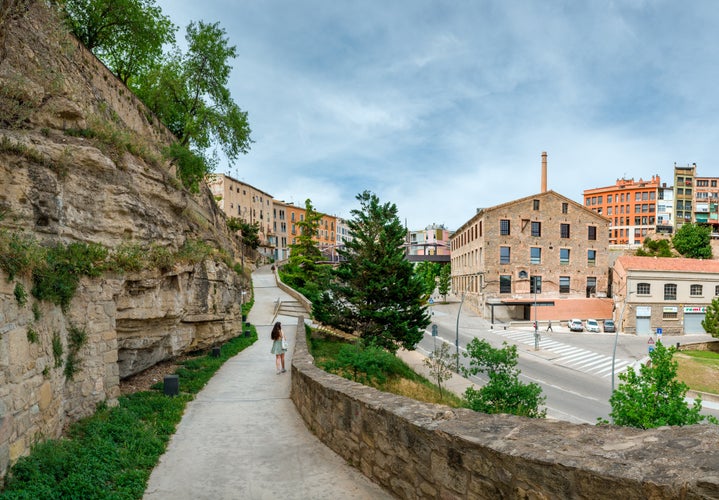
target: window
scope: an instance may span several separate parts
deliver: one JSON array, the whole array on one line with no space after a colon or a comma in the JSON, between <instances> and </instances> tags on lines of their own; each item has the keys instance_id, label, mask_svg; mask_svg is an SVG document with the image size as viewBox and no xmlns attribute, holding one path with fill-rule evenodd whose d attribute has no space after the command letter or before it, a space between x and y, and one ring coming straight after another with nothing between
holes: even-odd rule
<instances>
[{"instance_id":1,"label":"window","mask_svg":"<svg viewBox=\"0 0 719 500\"><path fill-rule=\"evenodd\" d=\"M590 249L587 252L587 264L592 265L596 264L596 250Z\"/></svg>"},{"instance_id":2,"label":"window","mask_svg":"<svg viewBox=\"0 0 719 500\"><path fill-rule=\"evenodd\" d=\"M703 294L703 286L698 284L692 284L690 287L690 295L693 296L702 296Z\"/></svg>"},{"instance_id":3,"label":"window","mask_svg":"<svg viewBox=\"0 0 719 500\"><path fill-rule=\"evenodd\" d=\"M607 204L612 203L612 196L613 195L609 194L607 196Z\"/></svg>"},{"instance_id":4,"label":"window","mask_svg":"<svg viewBox=\"0 0 719 500\"><path fill-rule=\"evenodd\" d=\"M535 211L540 209L540 200L535 199L534 201L533 199L533 210L535 210Z\"/></svg>"},{"instance_id":5,"label":"window","mask_svg":"<svg viewBox=\"0 0 719 500\"><path fill-rule=\"evenodd\" d=\"M666 308L663 312L663 319L677 319L678 317L678 311L674 308Z\"/></svg>"},{"instance_id":6,"label":"window","mask_svg":"<svg viewBox=\"0 0 719 500\"><path fill-rule=\"evenodd\" d=\"M567 214L568 212L568 203L563 201L561 210L563 214Z\"/></svg>"},{"instance_id":7,"label":"window","mask_svg":"<svg viewBox=\"0 0 719 500\"><path fill-rule=\"evenodd\" d=\"M510 235L510 221L507 219L501 219L500 222L500 235Z\"/></svg>"},{"instance_id":8,"label":"window","mask_svg":"<svg viewBox=\"0 0 719 500\"><path fill-rule=\"evenodd\" d=\"M500 284L500 293L511 293L511 276L509 275L500 275L500 280L499 278Z\"/></svg>"},{"instance_id":9,"label":"window","mask_svg":"<svg viewBox=\"0 0 719 500\"><path fill-rule=\"evenodd\" d=\"M562 293L566 294L570 293L570 277L568 276L560 276L559 281L559 289L560 293Z\"/></svg>"},{"instance_id":10,"label":"window","mask_svg":"<svg viewBox=\"0 0 719 500\"><path fill-rule=\"evenodd\" d=\"M532 222L531 223L531 236L536 237L540 237L541 235L541 222L534 221Z\"/></svg>"},{"instance_id":11,"label":"window","mask_svg":"<svg viewBox=\"0 0 719 500\"><path fill-rule=\"evenodd\" d=\"M715 287L715 296L719 296L719 285L718 285L716 286Z\"/></svg>"},{"instance_id":12,"label":"window","mask_svg":"<svg viewBox=\"0 0 719 500\"><path fill-rule=\"evenodd\" d=\"M504 246L500 246L500 264L509 264L510 262L510 256L511 254L510 247Z\"/></svg>"},{"instance_id":13,"label":"window","mask_svg":"<svg viewBox=\"0 0 719 500\"><path fill-rule=\"evenodd\" d=\"M570 260L570 249L565 248L561 248L560 251L560 264L569 264Z\"/></svg>"},{"instance_id":14,"label":"window","mask_svg":"<svg viewBox=\"0 0 719 500\"><path fill-rule=\"evenodd\" d=\"M635 292L639 295L649 295L650 293L650 284L648 283L638 283L637 286L637 292Z\"/></svg>"},{"instance_id":15,"label":"window","mask_svg":"<svg viewBox=\"0 0 719 500\"><path fill-rule=\"evenodd\" d=\"M586 292L586 296L590 298L592 294L596 294L596 288L597 284L596 277L587 277Z\"/></svg>"},{"instance_id":16,"label":"window","mask_svg":"<svg viewBox=\"0 0 719 500\"><path fill-rule=\"evenodd\" d=\"M535 293L541 293L542 289L542 277L540 276L531 276L530 279L530 293L534 294Z\"/></svg>"},{"instance_id":17,"label":"window","mask_svg":"<svg viewBox=\"0 0 719 500\"><path fill-rule=\"evenodd\" d=\"M588 226L588 239L591 240L596 240L596 236L597 230L596 226Z\"/></svg>"},{"instance_id":18,"label":"window","mask_svg":"<svg viewBox=\"0 0 719 500\"><path fill-rule=\"evenodd\" d=\"M565 223L561 223L560 226L560 237L563 238L570 238L570 224Z\"/></svg>"},{"instance_id":19,"label":"window","mask_svg":"<svg viewBox=\"0 0 719 500\"><path fill-rule=\"evenodd\" d=\"M664 287L664 300L676 300L677 294L677 288L676 284L665 284Z\"/></svg>"},{"instance_id":20,"label":"window","mask_svg":"<svg viewBox=\"0 0 719 500\"><path fill-rule=\"evenodd\" d=\"M635 201L641 201L641 194L640 192L636 192L635 195Z\"/></svg>"},{"instance_id":21,"label":"window","mask_svg":"<svg viewBox=\"0 0 719 500\"><path fill-rule=\"evenodd\" d=\"M533 264L541 264L541 248L537 247L531 247L530 250L530 263Z\"/></svg>"}]
</instances>

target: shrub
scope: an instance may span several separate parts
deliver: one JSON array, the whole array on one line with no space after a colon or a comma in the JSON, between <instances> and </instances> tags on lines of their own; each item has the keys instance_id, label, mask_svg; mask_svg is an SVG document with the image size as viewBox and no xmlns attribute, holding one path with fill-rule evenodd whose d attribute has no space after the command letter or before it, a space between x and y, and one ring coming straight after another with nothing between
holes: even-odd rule
<instances>
[{"instance_id":1,"label":"shrub","mask_svg":"<svg viewBox=\"0 0 719 500\"><path fill-rule=\"evenodd\" d=\"M44 252L32 235L21 233L14 233L10 234L6 231L0 231L0 267L7 275L8 282L13 281L17 275L30 275L33 268L37 266L44 258Z\"/></svg>"},{"instance_id":2,"label":"shrub","mask_svg":"<svg viewBox=\"0 0 719 500\"><path fill-rule=\"evenodd\" d=\"M152 245L149 252L148 258L151 265L162 272L166 272L172 269L175 264L175 257L173 253L165 247L157 245Z\"/></svg>"},{"instance_id":3,"label":"shrub","mask_svg":"<svg viewBox=\"0 0 719 500\"><path fill-rule=\"evenodd\" d=\"M59 332L55 331L54 330L52 340L52 350L54 361L54 367L57 368L62 365L62 356L64 351L61 338Z\"/></svg>"},{"instance_id":4,"label":"shrub","mask_svg":"<svg viewBox=\"0 0 719 500\"><path fill-rule=\"evenodd\" d=\"M27 303L27 293L24 287L21 283L16 283L14 290L14 294L16 301L21 308Z\"/></svg>"},{"instance_id":5,"label":"shrub","mask_svg":"<svg viewBox=\"0 0 719 500\"><path fill-rule=\"evenodd\" d=\"M109 268L119 273L130 272L136 272L146 268L145 258L145 252L141 246L135 243L126 242L115 249L110 259Z\"/></svg>"},{"instance_id":6,"label":"shrub","mask_svg":"<svg viewBox=\"0 0 719 500\"><path fill-rule=\"evenodd\" d=\"M37 331L30 327L27 332L27 338L30 343L37 344L39 340L39 337Z\"/></svg>"}]
</instances>

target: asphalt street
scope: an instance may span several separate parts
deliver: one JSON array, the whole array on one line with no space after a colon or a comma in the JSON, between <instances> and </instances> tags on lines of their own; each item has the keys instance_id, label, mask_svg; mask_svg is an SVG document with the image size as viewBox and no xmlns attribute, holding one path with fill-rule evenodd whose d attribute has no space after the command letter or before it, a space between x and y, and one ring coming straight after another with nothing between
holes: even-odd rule
<instances>
[{"instance_id":1,"label":"asphalt street","mask_svg":"<svg viewBox=\"0 0 719 500\"><path fill-rule=\"evenodd\" d=\"M569 332L565 326L553 324L553 332L539 331L540 339L535 350L534 329L530 326L492 325L465 305L461 310L458 321L459 302L450 300L447 304L437 302L431 307L432 323L437 325L438 337L431 337L431 325L417 349L424 354L430 353L439 342L448 342L454 349L457 338L459 342L460 363L467 363L467 359L463 357L464 346L474 338L486 339L493 346L500 347L503 342L517 346L522 380L539 383L545 395L548 417L579 423L596 423L597 418L608 418L610 410L609 399L611 392L613 370L615 374L615 388L620 382L617 376L629 366L637 368L648 357L650 337L626 334ZM701 342L712 338L710 334L663 337L665 344ZM707 412L719 416L719 405L705 401L703 405ZM613 369L611 364L616 336L616 352ZM472 381L483 383L482 375Z\"/></svg>"}]
</instances>

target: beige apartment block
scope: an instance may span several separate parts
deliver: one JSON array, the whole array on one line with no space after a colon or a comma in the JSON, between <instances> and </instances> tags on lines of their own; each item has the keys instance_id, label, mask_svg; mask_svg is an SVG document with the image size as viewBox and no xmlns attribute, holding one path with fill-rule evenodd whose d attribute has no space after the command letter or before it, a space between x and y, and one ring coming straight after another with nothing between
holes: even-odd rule
<instances>
[{"instance_id":1,"label":"beige apartment block","mask_svg":"<svg viewBox=\"0 0 719 500\"><path fill-rule=\"evenodd\" d=\"M573 307L561 307L560 302L572 299L582 299L584 306L595 306L596 313L587 312L585 317L610 317L611 301L606 299L608 284L608 219L577 203L549 189L541 193L492 207L481 209L455 232L450 239L451 250L452 286L454 293L462 295L481 313L493 321L544 319L568 319Z\"/></svg>"},{"instance_id":2,"label":"beige apartment block","mask_svg":"<svg viewBox=\"0 0 719 500\"><path fill-rule=\"evenodd\" d=\"M224 174L212 174L208 179L208 184L219 207L229 217L234 217L250 224L259 223L259 234L261 243L260 252L266 256L270 257L276 244L273 229L274 225L273 216L273 200L271 195L250 185Z\"/></svg>"},{"instance_id":3,"label":"beige apartment block","mask_svg":"<svg viewBox=\"0 0 719 500\"><path fill-rule=\"evenodd\" d=\"M701 323L705 316L706 308L719 293L719 261L682 258L661 258L653 257L621 256L616 261L612 270L612 285L615 303L615 320L620 331L642 335L656 334L658 328L665 335L677 335L695 333L705 333Z\"/></svg>"}]
</instances>

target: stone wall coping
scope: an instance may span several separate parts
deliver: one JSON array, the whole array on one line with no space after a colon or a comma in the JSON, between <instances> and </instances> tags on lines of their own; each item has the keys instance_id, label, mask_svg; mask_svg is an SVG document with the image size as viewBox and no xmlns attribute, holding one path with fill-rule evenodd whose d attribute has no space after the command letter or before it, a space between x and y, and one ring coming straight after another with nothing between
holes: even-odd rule
<instances>
[{"instance_id":1,"label":"stone wall coping","mask_svg":"<svg viewBox=\"0 0 719 500\"><path fill-rule=\"evenodd\" d=\"M607 425L599 426L504 415L492 415L421 402L379 391L326 372L316 367L307 347L304 331L304 318L299 318L293 359L291 398L311 431L328 446L374 481L401 498L620 498L624 499L719 498L719 425L700 425L644 430Z\"/></svg>"}]
</instances>

